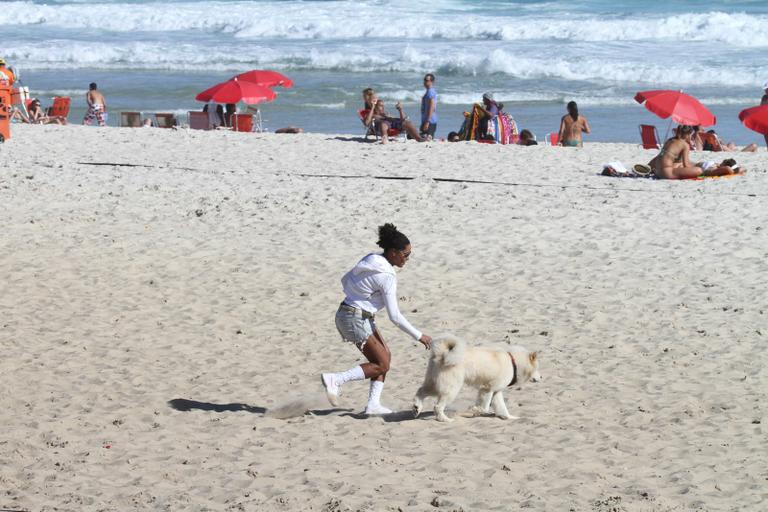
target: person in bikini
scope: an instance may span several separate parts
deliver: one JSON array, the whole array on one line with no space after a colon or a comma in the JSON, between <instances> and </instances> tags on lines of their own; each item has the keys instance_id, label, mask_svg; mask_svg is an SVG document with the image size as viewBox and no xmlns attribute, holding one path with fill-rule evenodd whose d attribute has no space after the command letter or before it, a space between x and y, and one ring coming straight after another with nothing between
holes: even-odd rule
<instances>
[{"instance_id":1,"label":"person in bikini","mask_svg":"<svg viewBox=\"0 0 768 512\"><path fill-rule=\"evenodd\" d=\"M700 134L702 145L701 150L706 151L712 151L717 152L722 151L737 152L735 151L748 152L757 152L757 144L753 143L749 144L740 150L735 143L731 142L723 143L719 137L715 130L710 129L704 133Z\"/></svg>"},{"instance_id":2,"label":"person in bikini","mask_svg":"<svg viewBox=\"0 0 768 512\"><path fill-rule=\"evenodd\" d=\"M395 104L399 114L398 118L390 117L384 109L384 104L382 100L378 99L374 106L372 117L374 124L375 131L382 137L382 145L388 142L388 133L389 129L394 129L400 131L405 130L409 137L419 142L423 141L417 129L407 118L404 113L402 106L399 102Z\"/></svg>"},{"instance_id":3,"label":"person in bikini","mask_svg":"<svg viewBox=\"0 0 768 512\"><path fill-rule=\"evenodd\" d=\"M89 90L86 96L88 107L86 114L83 121L83 125L91 125L94 119L97 121L99 126L106 126L105 116L107 107L106 105L106 101L102 93L98 91L96 82L89 85Z\"/></svg>"},{"instance_id":4,"label":"person in bikini","mask_svg":"<svg viewBox=\"0 0 768 512\"><path fill-rule=\"evenodd\" d=\"M571 101L567 105L568 114L562 117L558 136L559 144L565 147L582 147L583 144L581 132L588 134L591 132L587 119L584 116L579 114L577 105L575 101Z\"/></svg>"},{"instance_id":5,"label":"person in bikini","mask_svg":"<svg viewBox=\"0 0 768 512\"><path fill-rule=\"evenodd\" d=\"M693 131L692 126L682 125L676 129L674 137L666 141L659 154L650 161L648 165L658 179L690 179L702 176L718 176L744 173L744 169L735 169L726 165L722 165L705 170L700 167L690 163L690 147Z\"/></svg>"},{"instance_id":6,"label":"person in bikini","mask_svg":"<svg viewBox=\"0 0 768 512\"><path fill-rule=\"evenodd\" d=\"M66 124L66 119L56 116L48 116L44 111L39 100L40 99L34 99L30 104L28 110L29 118L29 122L33 124Z\"/></svg>"}]
</instances>

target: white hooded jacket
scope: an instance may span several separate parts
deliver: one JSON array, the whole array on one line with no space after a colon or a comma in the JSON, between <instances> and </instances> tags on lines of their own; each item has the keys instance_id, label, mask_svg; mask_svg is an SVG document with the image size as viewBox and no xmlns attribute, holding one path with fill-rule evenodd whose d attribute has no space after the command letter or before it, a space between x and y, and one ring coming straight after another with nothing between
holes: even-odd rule
<instances>
[{"instance_id":1,"label":"white hooded jacket","mask_svg":"<svg viewBox=\"0 0 768 512\"><path fill-rule=\"evenodd\" d=\"M345 295L344 302L351 306L361 309L373 314L385 308L391 321L402 330L417 340L421 339L422 333L413 327L404 316L400 313L397 302L397 280L394 268L383 255L372 253L363 258L348 272L343 276L341 281Z\"/></svg>"}]
</instances>

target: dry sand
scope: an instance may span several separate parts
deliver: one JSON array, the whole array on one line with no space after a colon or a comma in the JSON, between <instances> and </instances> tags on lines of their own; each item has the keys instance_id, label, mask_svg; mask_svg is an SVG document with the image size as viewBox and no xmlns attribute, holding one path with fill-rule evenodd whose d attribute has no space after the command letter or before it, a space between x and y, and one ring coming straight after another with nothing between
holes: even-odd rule
<instances>
[{"instance_id":1,"label":"dry sand","mask_svg":"<svg viewBox=\"0 0 768 512\"><path fill-rule=\"evenodd\" d=\"M768 508L767 366L768 316L768 153L732 155L752 171L744 178L678 182L600 177L604 161L647 162L653 153L629 144L589 144L583 149L436 143L364 144L353 136L244 134L177 130L15 126L12 139L0 147L0 210L2 217L0 319L0 509L39 511L70 510L425 511L429 510L642 511L759 511ZM425 371L427 353L383 317L380 324L394 355L382 402L400 412L384 419L363 417L367 383L348 383L339 410L325 403L317 373L348 368L361 359L355 349L339 340L333 322L343 272L375 246L377 224L394 221L413 241L413 257L399 275L400 306L414 325L432 335L450 331L476 344L519 344L540 351L544 381L509 391L507 400L515 421L457 416L475 397L467 388L449 411L457 421L442 425L430 414L413 421L410 401ZM487 180L498 184L448 182L437 179Z\"/></svg>"}]
</instances>

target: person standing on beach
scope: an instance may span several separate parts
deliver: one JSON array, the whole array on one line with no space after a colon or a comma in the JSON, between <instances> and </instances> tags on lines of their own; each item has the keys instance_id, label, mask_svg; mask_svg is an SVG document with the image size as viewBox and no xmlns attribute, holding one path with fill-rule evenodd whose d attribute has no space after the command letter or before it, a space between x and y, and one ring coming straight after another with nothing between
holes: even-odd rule
<instances>
[{"instance_id":1,"label":"person standing on beach","mask_svg":"<svg viewBox=\"0 0 768 512\"><path fill-rule=\"evenodd\" d=\"M434 87L435 78L434 74L429 73L424 76L424 86L426 90L421 102L421 118L420 133L421 137L427 140L433 139L436 131L437 121L436 105L437 99L437 93Z\"/></svg>"},{"instance_id":2,"label":"person standing on beach","mask_svg":"<svg viewBox=\"0 0 768 512\"><path fill-rule=\"evenodd\" d=\"M0 86L12 86L15 81L15 76L12 70L6 67L6 63L4 59L0 58Z\"/></svg>"},{"instance_id":3,"label":"person standing on beach","mask_svg":"<svg viewBox=\"0 0 768 512\"><path fill-rule=\"evenodd\" d=\"M768 103L768 81L766 81L763 85L764 94L763 95L761 99L761 105L767 105ZM766 144L767 149L768 147L768 134L765 134L764 137Z\"/></svg>"},{"instance_id":4,"label":"person standing on beach","mask_svg":"<svg viewBox=\"0 0 768 512\"><path fill-rule=\"evenodd\" d=\"M561 146L568 147L583 147L583 142L581 132L588 134L591 132L587 119L579 114L577 105L575 101L570 101L567 105L568 114L562 117L558 137Z\"/></svg>"},{"instance_id":5,"label":"person standing on beach","mask_svg":"<svg viewBox=\"0 0 768 512\"><path fill-rule=\"evenodd\" d=\"M83 121L83 125L91 125L91 124L95 118L100 126L105 126L105 116L107 107L106 105L106 101L102 93L98 91L96 82L89 85L89 90L86 96L86 100L88 107L86 114Z\"/></svg>"},{"instance_id":6,"label":"person standing on beach","mask_svg":"<svg viewBox=\"0 0 768 512\"><path fill-rule=\"evenodd\" d=\"M412 249L409 239L390 222L378 227L379 238L377 245L383 249L383 253L371 253L360 260L341 280L345 296L336 313L335 322L343 341L354 344L363 354L368 362L338 373L321 373L321 380L330 404L337 407L341 387L345 382L370 379L370 384L366 414L373 415L387 414L393 412L379 403L385 379L390 367L391 353L374 321L375 314L385 307L391 322L429 349L432 338L413 327L399 311L397 300L397 279L394 267L403 267L410 257Z\"/></svg>"}]
</instances>

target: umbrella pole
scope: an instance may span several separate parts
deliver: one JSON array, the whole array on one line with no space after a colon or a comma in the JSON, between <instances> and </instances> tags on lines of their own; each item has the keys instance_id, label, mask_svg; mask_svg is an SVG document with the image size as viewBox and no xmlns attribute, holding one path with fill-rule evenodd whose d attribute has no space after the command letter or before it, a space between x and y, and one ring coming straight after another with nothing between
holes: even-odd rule
<instances>
[{"instance_id":1,"label":"umbrella pole","mask_svg":"<svg viewBox=\"0 0 768 512\"><path fill-rule=\"evenodd\" d=\"M666 131L665 134L664 140L665 142L668 138L668 135L671 129L671 125L673 121L672 122L672 118L670 115L670 120Z\"/></svg>"}]
</instances>

